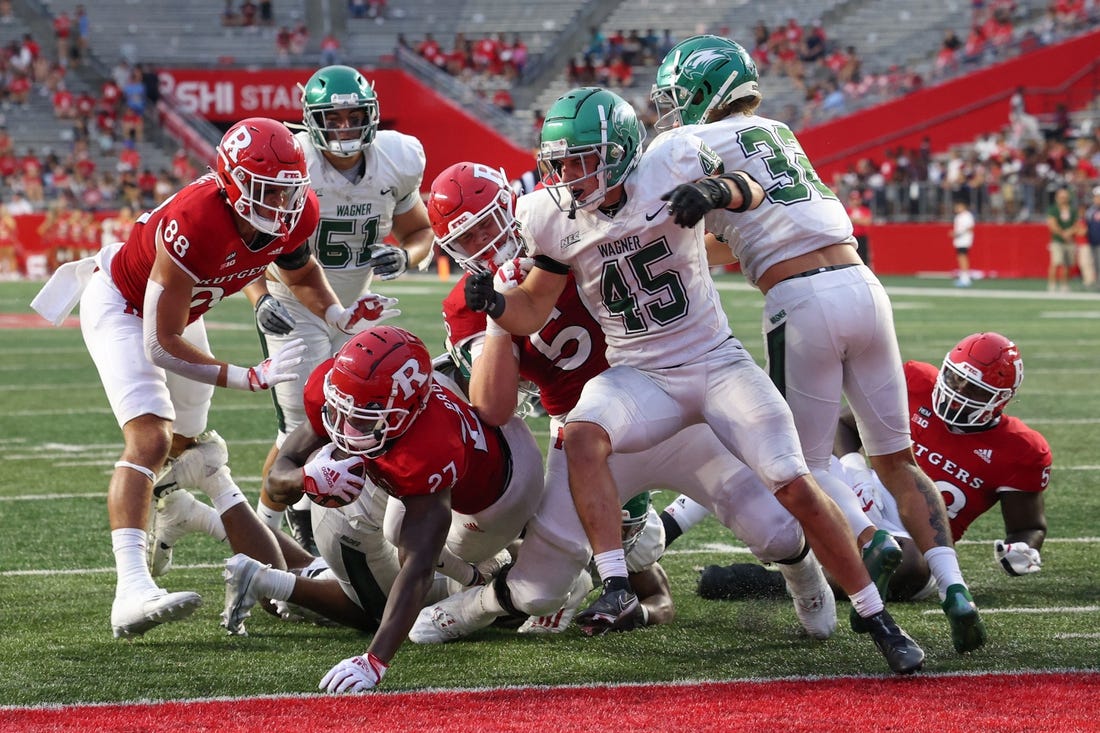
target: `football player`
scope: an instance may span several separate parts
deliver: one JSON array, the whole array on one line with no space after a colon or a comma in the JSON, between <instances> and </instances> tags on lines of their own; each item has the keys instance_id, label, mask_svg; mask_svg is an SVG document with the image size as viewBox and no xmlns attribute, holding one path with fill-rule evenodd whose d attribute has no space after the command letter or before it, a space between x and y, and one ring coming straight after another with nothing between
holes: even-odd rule
<instances>
[{"instance_id":1,"label":"football player","mask_svg":"<svg viewBox=\"0 0 1100 733\"><path fill-rule=\"evenodd\" d=\"M543 328L529 337L513 337L482 314L468 309L464 294L466 279L479 272L496 272L499 288L515 287L530 268L531 260L517 260L522 233L514 217L515 197L503 172L465 161L442 171L432 184L428 202L429 215L439 244L467 272L443 303L448 350L469 376L471 402L486 424L504 424L514 415L520 381L537 386L540 401L551 416L545 491L542 502L528 526L517 564L490 587L468 591L424 610L409 637L422 644L457 639L489 624L499 615L550 617L563 629L592 585L586 568L592 553L570 497L563 434L568 413L576 405L586 382L607 369L604 334L582 302L571 277ZM727 451L705 424L691 425L653 449L611 457L621 502L648 488L675 486L702 500L760 557L770 557L779 562L789 580L799 620L812 636L826 639L836 627L836 613L817 560L807 553L800 526L751 471ZM618 630L635 627L642 612L639 607L610 626ZM650 597L659 578L631 574ZM658 601L653 602L654 621L673 614ZM588 633L603 633L608 625L584 625ZM627 557L628 570L640 571L648 564L632 565L638 558Z\"/></svg>"},{"instance_id":2,"label":"football player","mask_svg":"<svg viewBox=\"0 0 1100 733\"><path fill-rule=\"evenodd\" d=\"M303 125L295 136L305 151L309 175L320 206L320 224L308 241L311 250L342 302L351 302L369 289L373 274L386 281L400 276L410 263L419 263L431 251L432 233L420 192L425 163L422 145L416 138L395 131L379 130L379 100L370 82L355 68L335 64L317 70L302 88ZM277 386L273 392L278 422L276 439L263 468L265 476L285 437L304 421L302 390L307 376L346 342L350 335L333 327L298 300L276 270L269 269L265 278L246 291L255 307L264 353L273 353L289 340L302 339L308 347L295 371L301 378ZM296 537L313 550L307 498L286 516ZM262 491L256 510L272 529L280 528L285 508ZM391 234L401 246L389 246L382 241Z\"/></svg>"},{"instance_id":3,"label":"football player","mask_svg":"<svg viewBox=\"0 0 1100 733\"><path fill-rule=\"evenodd\" d=\"M196 180L137 220L127 241L104 248L93 260L56 275L36 298L35 307L49 319L63 318L74 303L72 292L81 292L81 331L124 437L124 449L109 482L108 509L118 577L110 620L115 638L140 635L159 624L187 617L202 603L194 592L167 592L156 585L146 564L146 522L154 483L170 455L178 458L158 481L166 488L179 484L201 488L209 497L234 550L278 564L276 540L256 516L229 474L225 442L205 427L214 386L256 392L296 378L294 370L306 346L294 340L252 368L222 362L210 354L202 315L264 272L272 262L300 300L342 328L352 328L368 309L382 310L371 298L344 309L305 243L318 221L317 201L311 189L303 148L280 122L252 117L230 127L217 147L217 170Z\"/></svg>"},{"instance_id":4,"label":"football player","mask_svg":"<svg viewBox=\"0 0 1100 733\"><path fill-rule=\"evenodd\" d=\"M515 334L535 334L548 320L572 273L583 304L597 318L606 338L609 368L587 382L565 425L564 438L571 492L603 583L602 595L577 617L579 625L611 626L633 612L638 600L629 588L619 526L619 493L608 459L614 453L627 453L657 445L690 424L707 423L726 448L743 459L801 524L816 557L848 589L858 616L875 629L874 640L895 672L912 673L923 665L923 651L891 620L859 557L841 513L808 473L790 412L780 393L732 334L709 272L701 221L671 199L670 185L707 179L717 208L746 209L763 199L763 190L737 171L722 178L721 160L700 139L687 135L663 136L642 154L643 131L631 106L611 91L591 87L569 90L548 110L541 133L539 158L546 188L519 199L516 213L534 248L535 264L525 281L505 294L494 291L492 278L481 274L466 280L466 305L489 315L501 327ZM695 217L694 227L680 226Z\"/></svg>"},{"instance_id":5,"label":"football player","mask_svg":"<svg viewBox=\"0 0 1100 733\"><path fill-rule=\"evenodd\" d=\"M897 501L900 513L938 581L943 609L949 621L954 646L959 653L978 649L986 639L985 628L961 573L951 537L946 509L936 487L915 461L905 407L905 390L890 301L882 285L858 255L851 221L838 197L821 181L791 130L785 124L755 114L762 97L755 64L744 48L729 39L708 35L691 37L673 47L661 62L652 94L659 115L658 126L678 128L672 135L687 135L710 144L724 165L767 190L759 206L729 214L724 187L712 180L686 184L672 193L672 206L690 214L690 224L707 213L706 228L731 246L726 259L738 259L747 277L766 296L762 318L769 374L790 405L807 464L834 497L848 491L827 473L843 396L854 409L872 466ZM869 566L883 553L897 550L872 543L863 550ZM850 618L853 629L863 631L864 623L854 612Z\"/></svg>"},{"instance_id":6,"label":"football player","mask_svg":"<svg viewBox=\"0 0 1100 733\"><path fill-rule=\"evenodd\" d=\"M364 484L343 461L360 456L366 477L391 497L385 515L385 535L397 548L402 564L392 583L380 624L366 653L342 660L325 675L319 687L330 692L362 692L377 686L423 606L443 554L462 559L461 569L470 570L469 564L491 560L517 538L543 493L542 456L532 433L518 416L500 428L483 425L473 408L434 376L432 362L422 341L404 329L382 326L364 331L342 347L332 362L319 365L322 396L307 398L307 422L299 430L309 430L334 445L307 466L305 490L323 505L359 496ZM229 626L236 625L258 594L241 590L243 602L227 609ZM291 481L300 481L301 468L290 467Z\"/></svg>"},{"instance_id":7,"label":"football player","mask_svg":"<svg viewBox=\"0 0 1100 733\"><path fill-rule=\"evenodd\" d=\"M925 472L934 477L948 507L953 540L959 540L976 518L999 504L1006 535L993 543L993 560L1011 577L1039 572L1046 529L1043 495L1049 484L1052 456L1046 439L1020 419L1002 412L1020 387L1024 368L1017 346L1001 334L986 332L969 335L948 352L938 372L934 365L912 360L904 364L916 457ZM900 565L886 570L891 600L920 600L936 590L935 578L902 525L896 503L856 451L861 447L854 417L846 411L838 431L836 468L852 487L859 502L845 512L857 537L865 540L877 531L888 531L904 550ZM743 563L723 568L709 567L700 593L731 598L730 588L739 588L736 594L763 592L762 582L774 590L781 589L781 579L762 580L755 571L750 582Z\"/></svg>"}]
</instances>

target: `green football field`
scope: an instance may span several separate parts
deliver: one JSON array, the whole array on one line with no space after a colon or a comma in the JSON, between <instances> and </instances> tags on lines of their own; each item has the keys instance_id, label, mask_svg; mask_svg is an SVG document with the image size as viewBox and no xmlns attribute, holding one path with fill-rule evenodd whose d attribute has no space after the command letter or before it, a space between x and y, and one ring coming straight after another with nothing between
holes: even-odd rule
<instances>
[{"instance_id":1,"label":"green football field","mask_svg":"<svg viewBox=\"0 0 1100 733\"><path fill-rule=\"evenodd\" d=\"M108 620L115 578L105 504L107 482L122 441L77 328L48 328L27 307L39 284L0 282L0 705L165 699L311 692L334 662L364 650L369 639L350 630L285 623L256 610L246 638L228 637L218 624L224 593L220 567L228 549L202 536L188 536L176 546L175 567L161 582L168 590L197 590L206 602L191 619L157 628L133 642L113 640ZM934 601L892 605L891 612L927 651L926 673L1099 668L1100 659L1100 457L1100 295L1048 295L1037 281L983 281L965 292L952 289L948 280L889 279L903 357L938 363L958 338L977 330L998 330L1018 342L1025 362L1025 381L1009 410L1042 432L1053 447L1054 469L1046 504L1049 532L1039 575L1011 579L992 560L992 543L1004 531L996 510L978 521L958 547L962 568L984 615L991 639L984 649L962 657L953 652L945 619ZM699 567L747 558L743 547L712 519L676 543L662 561L671 579L679 616L674 623L633 633L586 639L575 629L551 638L527 638L494 628L445 647L402 647L384 681L385 689L692 680L888 673L884 662L867 638L842 628L825 643L802 637L790 603L775 601L710 602L694 596ZM229 443L233 473L254 504L259 488L260 467L274 435L274 411L267 395L218 390L209 421ZM449 286L427 276L378 286L378 291L398 297L404 314L396 321L423 337L435 354L442 350L441 299ZM261 357L248 303L238 296L220 305L206 318L215 355L241 365L252 365ZM762 358L759 319L762 298L737 275L722 275L718 282L735 332L758 359ZM542 437L546 420L534 420L531 428Z\"/></svg>"}]
</instances>

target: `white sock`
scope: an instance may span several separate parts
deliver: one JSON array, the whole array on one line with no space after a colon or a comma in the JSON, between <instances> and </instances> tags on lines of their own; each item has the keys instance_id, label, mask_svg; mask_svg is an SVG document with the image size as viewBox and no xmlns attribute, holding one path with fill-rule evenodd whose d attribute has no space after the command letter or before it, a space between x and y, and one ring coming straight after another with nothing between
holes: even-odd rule
<instances>
[{"instance_id":1,"label":"white sock","mask_svg":"<svg viewBox=\"0 0 1100 733\"><path fill-rule=\"evenodd\" d=\"M310 509L313 503L309 496L303 493L303 496L295 503L291 506L296 510L303 511Z\"/></svg>"},{"instance_id":2,"label":"white sock","mask_svg":"<svg viewBox=\"0 0 1100 733\"><path fill-rule=\"evenodd\" d=\"M157 587L150 574L147 564L147 535L144 530L136 528L121 528L111 531L113 552L115 556L117 577L116 598L131 594L142 594Z\"/></svg>"},{"instance_id":3,"label":"white sock","mask_svg":"<svg viewBox=\"0 0 1100 733\"><path fill-rule=\"evenodd\" d=\"M297 577L290 572L271 568L266 568L258 572L253 582L258 596L284 601L289 600L295 585Z\"/></svg>"},{"instance_id":4,"label":"white sock","mask_svg":"<svg viewBox=\"0 0 1100 733\"><path fill-rule=\"evenodd\" d=\"M680 495L663 510L667 514L672 517L680 528L685 533L708 516L710 512L700 504L685 495Z\"/></svg>"},{"instance_id":5,"label":"white sock","mask_svg":"<svg viewBox=\"0 0 1100 733\"><path fill-rule=\"evenodd\" d=\"M621 548L612 550L595 555L593 559L601 581L605 581L612 577L620 577L625 579L627 576L627 570L625 560L625 551Z\"/></svg>"},{"instance_id":6,"label":"white sock","mask_svg":"<svg viewBox=\"0 0 1100 733\"><path fill-rule=\"evenodd\" d=\"M869 618L884 609L884 604L880 595L875 585L871 583L863 589L849 596L850 602L861 618Z\"/></svg>"},{"instance_id":7,"label":"white sock","mask_svg":"<svg viewBox=\"0 0 1100 733\"><path fill-rule=\"evenodd\" d=\"M938 546L930 549L923 554L932 575L936 580L941 601L946 598L947 588L951 585L966 585L961 573L955 548Z\"/></svg>"},{"instance_id":8,"label":"white sock","mask_svg":"<svg viewBox=\"0 0 1100 733\"><path fill-rule=\"evenodd\" d=\"M264 504L262 501L258 500L256 507L256 514L260 517L264 524L274 531L279 531L286 511L273 509Z\"/></svg>"}]
</instances>

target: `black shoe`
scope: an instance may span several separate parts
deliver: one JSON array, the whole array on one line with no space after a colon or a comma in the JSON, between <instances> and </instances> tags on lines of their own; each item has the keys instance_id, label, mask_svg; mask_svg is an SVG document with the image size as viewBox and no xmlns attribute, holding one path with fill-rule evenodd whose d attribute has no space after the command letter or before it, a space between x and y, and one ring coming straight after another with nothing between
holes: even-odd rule
<instances>
[{"instance_id":1,"label":"black shoe","mask_svg":"<svg viewBox=\"0 0 1100 733\"><path fill-rule=\"evenodd\" d=\"M861 618L860 629L853 623L853 630L859 633L869 633L876 646L886 659L891 670L897 674L910 674L920 670L923 666L925 655L923 651L911 637L897 625L887 611L883 610L868 618Z\"/></svg>"},{"instance_id":2,"label":"black shoe","mask_svg":"<svg viewBox=\"0 0 1100 733\"><path fill-rule=\"evenodd\" d=\"M727 566L709 565L704 568L700 576L697 587L697 594L703 598L713 600L773 599L787 599L784 579L780 573L768 570L761 565L750 563L736 563Z\"/></svg>"},{"instance_id":3,"label":"black shoe","mask_svg":"<svg viewBox=\"0 0 1100 733\"><path fill-rule=\"evenodd\" d=\"M613 630L633 628L632 616L639 607L638 597L628 588L609 586L614 579L605 580L603 592L598 599L575 617L575 621L586 635L601 635Z\"/></svg>"},{"instance_id":4,"label":"black shoe","mask_svg":"<svg viewBox=\"0 0 1100 733\"><path fill-rule=\"evenodd\" d=\"M306 551L315 556L320 555L316 545L313 533L310 508L299 510L288 505L285 516L291 535Z\"/></svg>"}]
</instances>

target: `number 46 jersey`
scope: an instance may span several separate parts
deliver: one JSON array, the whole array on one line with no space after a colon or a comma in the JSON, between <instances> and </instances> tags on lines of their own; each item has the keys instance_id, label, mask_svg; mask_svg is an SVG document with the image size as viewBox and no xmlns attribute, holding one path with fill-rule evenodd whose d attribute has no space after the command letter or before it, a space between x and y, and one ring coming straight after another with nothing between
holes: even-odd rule
<instances>
[{"instance_id":1,"label":"number 46 jersey","mask_svg":"<svg viewBox=\"0 0 1100 733\"><path fill-rule=\"evenodd\" d=\"M706 228L730 244L750 282L754 284L767 269L776 263L835 244L850 240L855 245L851 221L843 205L832 190L821 181L792 131L784 123L758 116L734 115L720 121L702 125L688 125L667 133L675 135L691 134L700 138L719 155L726 171L743 170L752 176L766 191L766 199L755 209L740 213L712 212L705 217Z\"/></svg>"}]
</instances>

